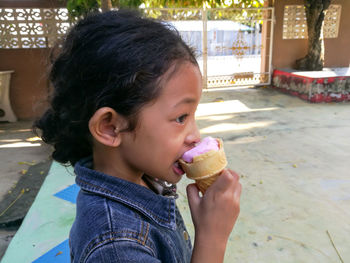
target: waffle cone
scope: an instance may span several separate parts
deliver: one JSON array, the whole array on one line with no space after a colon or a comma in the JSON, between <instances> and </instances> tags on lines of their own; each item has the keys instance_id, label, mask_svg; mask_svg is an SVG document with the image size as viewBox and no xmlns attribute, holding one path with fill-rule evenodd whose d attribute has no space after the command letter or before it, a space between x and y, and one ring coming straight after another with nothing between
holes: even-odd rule
<instances>
[{"instance_id":1,"label":"waffle cone","mask_svg":"<svg viewBox=\"0 0 350 263\"><path fill-rule=\"evenodd\" d=\"M204 179L201 179L195 180L196 184L201 192L204 194L209 186L213 183L214 183L218 176L219 176L220 172L216 174Z\"/></svg>"},{"instance_id":2,"label":"waffle cone","mask_svg":"<svg viewBox=\"0 0 350 263\"><path fill-rule=\"evenodd\" d=\"M201 192L204 194L206 190L216 179L220 173L226 166L227 162L223 146L223 141L220 139L216 139L219 144L219 151L212 150L200 155L194 157L192 163L189 163L181 159L179 161L181 166L185 172L187 177L196 181L196 183Z\"/></svg>"}]
</instances>

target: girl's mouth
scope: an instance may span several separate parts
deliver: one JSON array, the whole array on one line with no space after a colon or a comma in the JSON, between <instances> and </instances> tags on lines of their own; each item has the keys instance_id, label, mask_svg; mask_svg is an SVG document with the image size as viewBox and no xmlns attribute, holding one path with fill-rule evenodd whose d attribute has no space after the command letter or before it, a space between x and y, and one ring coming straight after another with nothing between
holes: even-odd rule
<instances>
[{"instance_id":1,"label":"girl's mouth","mask_svg":"<svg viewBox=\"0 0 350 263\"><path fill-rule=\"evenodd\" d=\"M172 165L174 166L172 166L175 173L179 175L183 175L185 173L183 169L181 167L178 161L177 161Z\"/></svg>"}]
</instances>

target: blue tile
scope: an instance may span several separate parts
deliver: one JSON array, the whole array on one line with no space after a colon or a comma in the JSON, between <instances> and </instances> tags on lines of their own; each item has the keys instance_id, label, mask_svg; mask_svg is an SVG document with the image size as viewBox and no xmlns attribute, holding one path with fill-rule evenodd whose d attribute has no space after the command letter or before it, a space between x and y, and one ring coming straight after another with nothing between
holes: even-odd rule
<instances>
[{"instance_id":1,"label":"blue tile","mask_svg":"<svg viewBox=\"0 0 350 263\"><path fill-rule=\"evenodd\" d=\"M70 261L70 255L69 244L68 239L63 242L46 253L31 263L69 263Z\"/></svg>"},{"instance_id":2,"label":"blue tile","mask_svg":"<svg viewBox=\"0 0 350 263\"><path fill-rule=\"evenodd\" d=\"M76 204L76 200L78 193L80 189L80 187L75 184L72 185L53 195L55 196L62 199L70 202L74 204Z\"/></svg>"}]
</instances>

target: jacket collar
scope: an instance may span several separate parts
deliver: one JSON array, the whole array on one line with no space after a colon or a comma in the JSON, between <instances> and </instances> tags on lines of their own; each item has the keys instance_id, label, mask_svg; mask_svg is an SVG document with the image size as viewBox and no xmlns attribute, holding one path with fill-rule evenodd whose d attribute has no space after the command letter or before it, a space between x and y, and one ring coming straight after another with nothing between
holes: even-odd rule
<instances>
[{"instance_id":1,"label":"jacket collar","mask_svg":"<svg viewBox=\"0 0 350 263\"><path fill-rule=\"evenodd\" d=\"M175 214L175 210L176 206L174 197L168 197L157 194L149 189L140 185L90 169L92 166L92 158L90 157L81 160L75 164L76 182L83 190L97 194L124 204L140 212L161 226L172 229L176 229Z\"/></svg>"}]
</instances>

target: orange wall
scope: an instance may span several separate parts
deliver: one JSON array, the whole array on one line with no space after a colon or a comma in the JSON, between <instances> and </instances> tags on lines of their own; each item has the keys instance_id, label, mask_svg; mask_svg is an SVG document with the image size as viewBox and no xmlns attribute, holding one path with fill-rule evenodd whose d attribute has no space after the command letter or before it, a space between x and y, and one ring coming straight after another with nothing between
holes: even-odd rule
<instances>
[{"instance_id":1,"label":"orange wall","mask_svg":"<svg viewBox=\"0 0 350 263\"><path fill-rule=\"evenodd\" d=\"M28 120L33 119L41 115L47 107L48 105L46 101L48 95L49 85L46 74L48 70L48 56L50 52L50 49L0 49L0 71L11 70L16 71L11 75L10 90L10 99L12 108L18 119L23 120ZM64 6L64 2L57 0L0 0L0 8L9 7L17 8L26 7L55 7Z\"/></svg>"},{"instance_id":2,"label":"orange wall","mask_svg":"<svg viewBox=\"0 0 350 263\"><path fill-rule=\"evenodd\" d=\"M47 69L47 59L50 49L0 49L0 71L9 70L14 70L14 72L11 76L10 89L10 99L13 111L19 119L25 120L28 119L32 119L42 114L47 105L44 101L47 97L49 87L46 75Z\"/></svg>"},{"instance_id":3,"label":"orange wall","mask_svg":"<svg viewBox=\"0 0 350 263\"><path fill-rule=\"evenodd\" d=\"M331 38L325 39L325 67L350 67L350 27L349 29L350 23L350 0L332 0L332 4L341 4L342 6L340 21L338 34L338 38Z\"/></svg>"},{"instance_id":4,"label":"orange wall","mask_svg":"<svg viewBox=\"0 0 350 263\"><path fill-rule=\"evenodd\" d=\"M273 68L294 68L296 60L305 56L307 52L307 39L290 39L286 40L282 39L283 18L284 6L287 5L303 5L304 1L302 0L276 0L274 5L275 7L275 15L276 21L274 31L272 64ZM350 20L350 0L332 0L332 4L341 4L342 6L338 38L325 39L325 67L348 67L350 60L350 29L349 31Z\"/></svg>"},{"instance_id":5,"label":"orange wall","mask_svg":"<svg viewBox=\"0 0 350 263\"><path fill-rule=\"evenodd\" d=\"M276 0L274 5L275 9L275 17L276 21L274 29L273 46L272 64L273 68L289 68L294 67L295 60L305 56L307 51L307 39L291 39L286 40L282 39L283 33L283 14L285 5L295 5L297 4L302 5L304 0Z\"/></svg>"}]
</instances>

